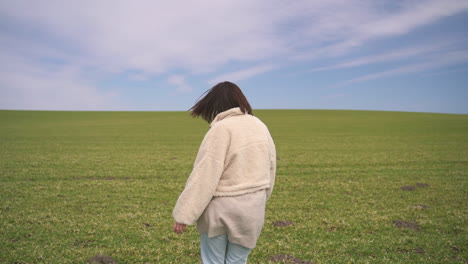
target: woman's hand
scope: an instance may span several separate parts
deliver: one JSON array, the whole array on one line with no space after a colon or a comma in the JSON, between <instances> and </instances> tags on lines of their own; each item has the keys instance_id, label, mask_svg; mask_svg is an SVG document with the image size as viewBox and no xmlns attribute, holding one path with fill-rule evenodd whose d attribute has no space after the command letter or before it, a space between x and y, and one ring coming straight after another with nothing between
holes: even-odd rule
<instances>
[{"instance_id":1,"label":"woman's hand","mask_svg":"<svg viewBox=\"0 0 468 264\"><path fill-rule=\"evenodd\" d=\"M180 234L181 234L185 231L186 227L186 225L185 224L181 224L176 222L177 223L174 223L173 229L175 233Z\"/></svg>"}]
</instances>

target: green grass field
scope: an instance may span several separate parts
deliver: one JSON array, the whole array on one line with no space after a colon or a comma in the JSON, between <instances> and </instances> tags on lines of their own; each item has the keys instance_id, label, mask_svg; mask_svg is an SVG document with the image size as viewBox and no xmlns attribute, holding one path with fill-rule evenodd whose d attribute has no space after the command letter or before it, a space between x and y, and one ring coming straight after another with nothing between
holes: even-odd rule
<instances>
[{"instance_id":1,"label":"green grass field","mask_svg":"<svg viewBox=\"0 0 468 264\"><path fill-rule=\"evenodd\" d=\"M277 147L278 162L276 187L268 204L266 222L257 246L250 255L249 263L294 263L293 259L321 263L468 263L467 211L468 153L468 115L389 112L298 110L259 110L253 112L268 125ZM172 233L172 208L183 187L208 124L200 119L192 119L187 112L78 112L0 111L0 263L84 263L97 254L109 255L119 263L199 263L198 234L192 226L183 236ZM290 221L290 226L276 226L276 221Z\"/></svg>"}]
</instances>

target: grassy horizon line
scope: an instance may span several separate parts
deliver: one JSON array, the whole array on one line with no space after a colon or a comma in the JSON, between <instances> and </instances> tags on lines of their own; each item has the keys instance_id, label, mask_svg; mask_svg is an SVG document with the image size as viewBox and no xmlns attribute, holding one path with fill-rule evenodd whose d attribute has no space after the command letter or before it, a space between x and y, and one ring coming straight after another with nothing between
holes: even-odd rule
<instances>
[{"instance_id":1,"label":"grassy horizon line","mask_svg":"<svg viewBox=\"0 0 468 264\"><path fill-rule=\"evenodd\" d=\"M408 111L400 110L379 110L357 109L319 109L285 108L259 108L257 109L253 109L254 113L256 111L332 111L355 112L374 112L397 113L408 113L431 114L454 115L468 115L468 113L458 113L436 112ZM136 112L134 113L143 112L147 113L150 112L166 112L170 113L179 112L189 112L189 110L42 110L20 109L0 109L0 111L8 111L15 112L13 111L22 112L97 112L101 113L106 112L114 113L123 112L127 113Z\"/></svg>"}]
</instances>

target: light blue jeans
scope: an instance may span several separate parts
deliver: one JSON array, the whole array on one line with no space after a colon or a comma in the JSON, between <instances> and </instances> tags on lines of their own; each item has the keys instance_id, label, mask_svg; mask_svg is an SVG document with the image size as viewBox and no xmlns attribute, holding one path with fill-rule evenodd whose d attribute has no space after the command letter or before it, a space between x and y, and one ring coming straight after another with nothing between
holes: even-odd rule
<instances>
[{"instance_id":1,"label":"light blue jeans","mask_svg":"<svg viewBox=\"0 0 468 264\"><path fill-rule=\"evenodd\" d=\"M251 249L241 246L241 245L229 242L226 235L221 235L210 238L207 235L207 233L201 233L201 256L203 264L243 264L247 263L247 259Z\"/></svg>"}]
</instances>

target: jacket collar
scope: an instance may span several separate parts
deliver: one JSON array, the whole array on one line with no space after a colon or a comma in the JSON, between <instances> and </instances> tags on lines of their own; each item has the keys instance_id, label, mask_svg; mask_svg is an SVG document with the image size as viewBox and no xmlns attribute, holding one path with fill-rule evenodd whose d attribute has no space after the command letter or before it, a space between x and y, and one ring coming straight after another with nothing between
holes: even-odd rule
<instances>
[{"instance_id":1,"label":"jacket collar","mask_svg":"<svg viewBox=\"0 0 468 264\"><path fill-rule=\"evenodd\" d=\"M240 109L239 107L235 107L237 108L232 108L223 112L220 113L216 115L216 116L213 120L210 125L210 127L214 125L215 123L220 121L226 118L231 116L244 115L244 114Z\"/></svg>"}]
</instances>

